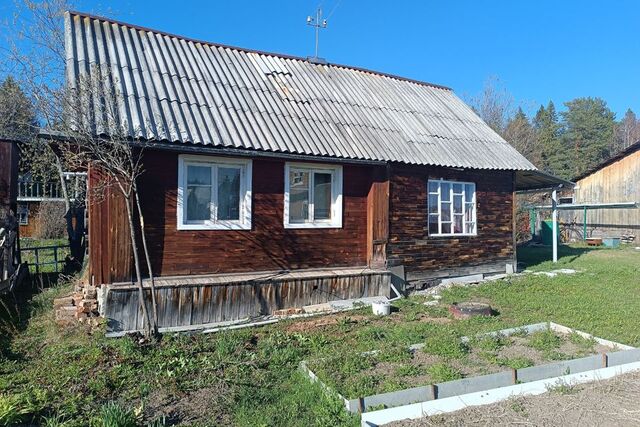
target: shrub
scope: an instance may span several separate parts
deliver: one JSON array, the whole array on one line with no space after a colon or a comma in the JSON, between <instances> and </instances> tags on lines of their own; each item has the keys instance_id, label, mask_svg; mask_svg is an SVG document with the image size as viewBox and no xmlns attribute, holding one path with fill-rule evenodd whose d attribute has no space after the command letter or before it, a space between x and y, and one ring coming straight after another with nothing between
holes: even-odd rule
<instances>
[{"instance_id":1,"label":"shrub","mask_svg":"<svg viewBox=\"0 0 640 427\"><path fill-rule=\"evenodd\" d=\"M66 221L65 216L66 212L64 203L52 201L45 201L40 204L37 215L37 221L38 225L36 237L40 239L52 239L64 237L66 236Z\"/></svg>"}]
</instances>

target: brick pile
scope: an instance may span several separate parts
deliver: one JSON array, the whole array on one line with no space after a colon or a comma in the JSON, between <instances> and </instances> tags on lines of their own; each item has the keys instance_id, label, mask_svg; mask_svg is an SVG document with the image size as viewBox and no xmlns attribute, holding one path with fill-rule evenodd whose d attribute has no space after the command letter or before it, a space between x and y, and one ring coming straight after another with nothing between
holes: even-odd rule
<instances>
[{"instance_id":1,"label":"brick pile","mask_svg":"<svg viewBox=\"0 0 640 427\"><path fill-rule=\"evenodd\" d=\"M82 323L91 326L97 326L99 322L99 317L97 297L97 287L86 284L77 284L71 294L54 300L54 306L56 321L61 327L69 326L75 323Z\"/></svg>"}]
</instances>

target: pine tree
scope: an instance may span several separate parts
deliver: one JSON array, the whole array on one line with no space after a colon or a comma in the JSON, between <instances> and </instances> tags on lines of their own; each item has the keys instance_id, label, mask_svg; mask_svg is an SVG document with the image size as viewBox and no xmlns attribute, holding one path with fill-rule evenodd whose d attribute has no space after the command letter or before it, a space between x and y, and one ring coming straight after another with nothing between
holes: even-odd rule
<instances>
[{"instance_id":1,"label":"pine tree","mask_svg":"<svg viewBox=\"0 0 640 427\"><path fill-rule=\"evenodd\" d=\"M549 101L547 107L541 106L536 115L533 121L534 130L536 130L537 150L540 154L540 167L547 172L563 177L568 177L572 174L566 170L566 154L562 147L561 134L561 127L558 121L558 116L553 102Z\"/></svg>"},{"instance_id":2,"label":"pine tree","mask_svg":"<svg viewBox=\"0 0 640 427\"><path fill-rule=\"evenodd\" d=\"M610 148L614 138L615 115L607 106L606 102L599 98L576 98L566 103L567 111L562 113L563 119L565 145L569 148L572 171L572 175L576 176L595 166L610 156Z\"/></svg>"}]
</instances>

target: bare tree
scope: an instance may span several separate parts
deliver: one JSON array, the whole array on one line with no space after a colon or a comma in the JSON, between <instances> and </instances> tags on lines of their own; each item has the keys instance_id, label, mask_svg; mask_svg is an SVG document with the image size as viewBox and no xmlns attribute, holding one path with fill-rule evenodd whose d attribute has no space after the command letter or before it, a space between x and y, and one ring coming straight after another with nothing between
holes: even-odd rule
<instances>
[{"instance_id":1,"label":"bare tree","mask_svg":"<svg viewBox=\"0 0 640 427\"><path fill-rule=\"evenodd\" d=\"M482 92L477 96L473 97L469 100L472 107L481 118L498 134L503 135L508 121L513 114L513 98L509 92L503 87L498 77L491 75L485 82Z\"/></svg>"},{"instance_id":2,"label":"bare tree","mask_svg":"<svg viewBox=\"0 0 640 427\"><path fill-rule=\"evenodd\" d=\"M71 8L65 0L23 0L19 8L28 18L18 15L13 24L15 31L9 49L11 62L21 70L20 74L35 101L39 117L49 130L60 169L64 163L76 168L96 170L104 180L100 185L91 189L88 198L98 198L108 190L115 189L124 202L128 225L140 305L143 312L145 336L149 337L157 333L157 313L154 277L144 229L144 218L138 190L137 180L144 171L142 160L144 150L131 139L128 125L120 116L120 109L124 102L121 94L116 91L118 77L110 74L110 70L95 64L90 76L81 75L76 79L64 81L64 13ZM150 283L152 314L148 311L146 294L143 284L141 253L144 253ZM62 178L62 186L66 191L66 186Z\"/></svg>"}]
</instances>

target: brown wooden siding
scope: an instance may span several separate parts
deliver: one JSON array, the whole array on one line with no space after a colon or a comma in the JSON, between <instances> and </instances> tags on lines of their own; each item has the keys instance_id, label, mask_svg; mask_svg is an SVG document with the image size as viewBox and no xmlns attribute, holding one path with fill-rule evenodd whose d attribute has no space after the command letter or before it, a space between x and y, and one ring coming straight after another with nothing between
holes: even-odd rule
<instances>
[{"instance_id":1,"label":"brown wooden siding","mask_svg":"<svg viewBox=\"0 0 640 427\"><path fill-rule=\"evenodd\" d=\"M93 283L97 285L117 280L121 281L130 280L132 275L131 246L130 242L128 221L125 209L125 200L114 186L106 185L101 176L94 168L89 168L88 177L88 212L89 256L90 276Z\"/></svg>"},{"instance_id":2,"label":"brown wooden siding","mask_svg":"<svg viewBox=\"0 0 640 427\"><path fill-rule=\"evenodd\" d=\"M619 160L579 180L575 192L574 203L636 202L640 202L640 149ZM600 210L588 210L587 215L587 236L601 236L605 235L616 236L626 233L635 235L637 240L640 239L640 209L604 209ZM583 211L564 211L561 218L566 222L575 222L580 235L582 234L583 218Z\"/></svg>"},{"instance_id":3,"label":"brown wooden siding","mask_svg":"<svg viewBox=\"0 0 640 427\"><path fill-rule=\"evenodd\" d=\"M513 262L514 254L513 231L513 173L509 171L459 171L443 168L408 166L394 166L391 171L390 188L390 234L387 254L390 265L404 265L408 280L421 280L440 276L504 270L506 262ZM474 182L476 186L477 206L477 235L465 237L432 237L428 235L427 216L427 182L428 178L437 179L445 179Z\"/></svg>"},{"instance_id":4,"label":"brown wooden siding","mask_svg":"<svg viewBox=\"0 0 640 427\"><path fill-rule=\"evenodd\" d=\"M367 265L367 198L372 178L372 167L364 165L343 165L343 227L338 229L285 229L283 223L284 197L284 159L253 159L252 208L252 230L177 230L177 215L176 211L178 179L177 175L178 153L148 150L144 155L145 172L140 179L140 190L154 274L161 276L317 268ZM124 206L115 195L111 194L105 200L90 205L90 225L91 257L96 284L131 280L130 252L124 252L129 242Z\"/></svg>"},{"instance_id":5,"label":"brown wooden siding","mask_svg":"<svg viewBox=\"0 0 640 427\"><path fill-rule=\"evenodd\" d=\"M18 162L18 152L16 144L8 141L0 140L0 209L16 209Z\"/></svg>"},{"instance_id":6,"label":"brown wooden siding","mask_svg":"<svg viewBox=\"0 0 640 427\"><path fill-rule=\"evenodd\" d=\"M317 271L284 275L262 276L261 279L225 276L221 278L196 276L174 280L158 280L156 284L157 294L159 327L165 328L194 326L261 316L271 314L276 310L323 303L330 301L384 295L388 297L390 276L388 272L360 269ZM138 301L138 294L135 285L109 285L105 316L108 321L108 332L118 332L143 329L143 318Z\"/></svg>"}]
</instances>

